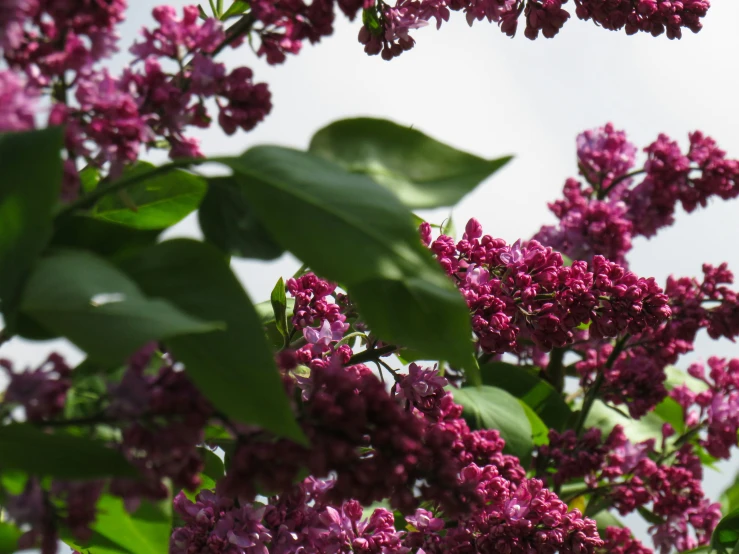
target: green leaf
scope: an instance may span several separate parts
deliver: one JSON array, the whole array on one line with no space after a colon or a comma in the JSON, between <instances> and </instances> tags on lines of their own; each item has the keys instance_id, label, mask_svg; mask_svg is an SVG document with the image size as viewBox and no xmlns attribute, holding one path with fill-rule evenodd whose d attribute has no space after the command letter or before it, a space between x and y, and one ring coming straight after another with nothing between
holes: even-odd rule
<instances>
[{"instance_id":1,"label":"green leaf","mask_svg":"<svg viewBox=\"0 0 739 554\"><path fill-rule=\"evenodd\" d=\"M733 512L739 509L739 472L730 486L725 489L720 498L723 513L726 514Z\"/></svg>"},{"instance_id":2,"label":"green leaf","mask_svg":"<svg viewBox=\"0 0 739 554\"><path fill-rule=\"evenodd\" d=\"M532 438L532 427L525 411L518 399L501 389L484 385L479 387L467 387L459 389L452 389L455 402L463 406L464 410L463 414L472 429L497 429L506 442L506 451L518 457L524 467L528 465L534 445Z\"/></svg>"},{"instance_id":3,"label":"green leaf","mask_svg":"<svg viewBox=\"0 0 739 554\"><path fill-rule=\"evenodd\" d=\"M285 343L285 336L278 330L275 313L270 300L255 305L255 308L264 328L268 341L274 348L279 349L283 347ZM295 303L294 298L286 298L286 317L288 321L292 318Z\"/></svg>"},{"instance_id":4,"label":"green leaf","mask_svg":"<svg viewBox=\"0 0 739 554\"><path fill-rule=\"evenodd\" d=\"M235 0L226 12L221 16L221 20L226 21L228 18L243 14L245 12L250 8L248 2L241 0Z\"/></svg>"},{"instance_id":5,"label":"green leaf","mask_svg":"<svg viewBox=\"0 0 739 554\"><path fill-rule=\"evenodd\" d=\"M10 523L0 522L0 554L12 554L19 551L18 544L18 540L22 534L22 531Z\"/></svg>"},{"instance_id":6,"label":"green leaf","mask_svg":"<svg viewBox=\"0 0 739 554\"><path fill-rule=\"evenodd\" d=\"M180 335L213 331L223 326L219 323L206 322L186 314L164 300L145 297L133 281L108 262L87 252L70 250L52 254L37 263L27 283L21 303L21 311L44 327L66 337L94 358L106 362L116 363L124 360L139 347L152 340L159 340Z\"/></svg>"},{"instance_id":7,"label":"green leaf","mask_svg":"<svg viewBox=\"0 0 739 554\"><path fill-rule=\"evenodd\" d=\"M278 259L286 250L274 241L271 235L255 215L253 209L248 203L241 187L232 177L209 178L208 191L200 207L198 214L201 229L206 240L228 254L239 257L266 260Z\"/></svg>"},{"instance_id":8,"label":"green leaf","mask_svg":"<svg viewBox=\"0 0 739 554\"><path fill-rule=\"evenodd\" d=\"M683 409L681 405L677 403L672 397L667 397L655 407L654 414L661 418L664 421L668 423L675 429L677 433L682 434L685 429Z\"/></svg>"},{"instance_id":9,"label":"green leaf","mask_svg":"<svg viewBox=\"0 0 739 554\"><path fill-rule=\"evenodd\" d=\"M102 443L82 437L59 433L48 434L29 424L11 424L0 427L0 466L2 470L19 470L33 475L72 479L88 479L107 476L135 476L136 472L119 452L106 447Z\"/></svg>"},{"instance_id":10,"label":"green leaf","mask_svg":"<svg viewBox=\"0 0 739 554\"><path fill-rule=\"evenodd\" d=\"M203 178L182 170L173 170L138 182L117 194L108 194L99 201L92 211L94 217L140 229L164 229L173 225L197 209L206 192L207 186ZM149 172L155 167L151 164L146 162L138 162L135 166L124 172L123 177L127 178Z\"/></svg>"},{"instance_id":11,"label":"green leaf","mask_svg":"<svg viewBox=\"0 0 739 554\"><path fill-rule=\"evenodd\" d=\"M50 242L50 247L72 249L87 250L106 258L113 258L156 242L160 232L156 230L141 230L83 215L76 215L64 219L60 221Z\"/></svg>"},{"instance_id":12,"label":"green leaf","mask_svg":"<svg viewBox=\"0 0 739 554\"><path fill-rule=\"evenodd\" d=\"M171 532L171 500L156 504L146 501L131 515L127 512L121 499L113 496L103 495L96 506L98 510L95 523L92 525L93 535L89 541L83 543L72 538L68 532L62 535L64 542L76 550L85 554L162 554L168 552Z\"/></svg>"},{"instance_id":13,"label":"green leaf","mask_svg":"<svg viewBox=\"0 0 739 554\"><path fill-rule=\"evenodd\" d=\"M57 127L38 131L0 134L0 159L2 163L2 183L0 187L0 301L7 325L14 325L12 313L17 305L21 285L35 260L45 247L52 233L52 211L59 198L63 171L60 153L63 143L63 130Z\"/></svg>"},{"instance_id":14,"label":"green leaf","mask_svg":"<svg viewBox=\"0 0 739 554\"><path fill-rule=\"evenodd\" d=\"M420 241L410 213L394 195L365 176L348 173L337 166L305 153L277 147L256 147L239 158L219 160L232 167L254 212L276 240L322 276L343 284L358 306L360 314L375 334L385 342L400 344L422 352L430 359L444 360L468 370L468 375L474 380L476 365L473 354L469 311L460 293Z\"/></svg>"},{"instance_id":15,"label":"green leaf","mask_svg":"<svg viewBox=\"0 0 739 554\"><path fill-rule=\"evenodd\" d=\"M665 523L664 519L648 509L643 506L639 506L637 509L638 513L649 523L653 525L660 525Z\"/></svg>"},{"instance_id":16,"label":"green leaf","mask_svg":"<svg viewBox=\"0 0 739 554\"><path fill-rule=\"evenodd\" d=\"M702 392L708 389L708 385L704 382L690 375L686 372L674 366L667 366L665 369L666 378L665 383L666 388L670 390L679 385L686 385L692 392Z\"/></svg>"},{"instance_id":17,"label":"green leaf","mask_svg":"<svg viewBox=\"0 0 739 554\"><path fill-rule=\"evenodd\" d=\"M615 425L621 425L624 429L624 434L633 442L640 442L649 439L655 439L659 442L662 437L662 428L663 422L661 418L653 413L648 413L639 420L635 420L625 416L610 408L600 400L596 400L592 406L585 423L585 427L595 427L600 428L605 436L612 430Z\"/></svg>"},{"instance_id":18,"label":"green leaf","mask_svg":"<svg viewBox=\"0 0 739 554\"><path fill-rule=\"evenodd\" d=\"M195 501L197 496L201 490L210 490L214 489L217 483L225 474L225 468L223 460L214 452L208 448L201 447L197 450L204 460L204 468L200 475L201 482L199 487L193 491L184 490L185 495L192 501Z\"/></svg>"},{"instance_id":19,"label":"green leaf","mask_svg":"<svg viewBox=\"0 0 739 554\"><path fill-rule=\"evenodd\" d=\"M288 338L287 305L286 290L284 281L281 277L272 291L270 300L275 315L276 327L283 337Z\"/></svg>"},{"instance_id":20,"label":"green leaf","mask_svg":"<svg viewBox=\"0 0 739 554\"><path fill-rule=\"evenodd\" d=\"M93 166L89 165L79 172L80 183L82 191L86 193L90 192L96 188L97 188L101 178L99 169Z\"/></svg>"},{"instance_id":21,"label":"green leaf","mask_svg":"<svg viewBox=\"0 0 739 554\"><path fill-rule=\"evenodd\" d=\"M238 421L259 425L276 433L300 441L304 440L300 429L295 421L270 349L266 341L261 323L252 303L219 251L210 245L192 240L179 239L161 243L145 250L125 261L123 267L147 294L166 299L188 314L204 319L217 318L225 322L226 329L206 334L177 337L165 341L175 358L183 363L191 378L216 407L230 417Z\"/></svg>"},{"instance_id":22,"label":"green leaf","mask_svg":"<svg viewBox=\"0 0 739 554\"><path fill-rule=\"evenodd\" d=\"M535 446L539 446L549 444L548 433L549 435L549 429L529 405L521 399L518 399L526 414L527 419L528 419L532 429L532 439Z\"/></svg>"},{"instance_id":23,"label":"green leaf","mask_svg":"<svg viewBox=\"0 0 739 554\"><path fill-rule=\"evenodd\" d=\"M351 172L367 174L377 182L396 193L405 204L412 208L431 208L454 205L481 182L512 160L510 156L492 160L487 160L453 148L431 138L419 131L385 120L365 118L339 120L318 131L312 139L309 151L328 160L341 165Z\"/></svg>"},{"instance_id":24,"label":"green leaf","mask_svg":"<svg viewBox=\"0 0 739 554\"><path fill-rule=\"evenodd\" d=\"M711 539L710 548L719 554L726 554L733 549L739 541L739 510L736 510L723 517L714 530Z\"/></svg>"},{"instance_id":25,"label":"green leaf","mask_svg":"<svg viewBox=\"0 0 739 554\"><path fill-rule=\"evenodd\" d=\"M525 402L541 419L549 427L560 431L564 429L571 415L571 410L561 395L547 382L540 378L536 367L517 366L503 362L491 362L481 366L481 376L484 384L501 388Z\"/></svg>"},{"instance_id":26,"label":"green leaf","mask_svg":"<svg viewBox=\"0 0 739 554\"><path fill-rule=\"evenodd\" d=\"M271 301L266 301L253 305L263 326L276 325L276 316ZM293 314L295 302L295 298L286 298L286 317L291 318Z\"/></svg>"},{"instance_id":27,"label":"green leaf","mask_svg":"<svg viewBox=\"0 0 739 554\"><path fill-rule=\"evenodd\" d=\"M596 522L598 530L603 537L607 527L614 527L621 528L625 526L623 524L612 512L605 510L599 512L592 517Z\"/></svg>"}]
</instances>

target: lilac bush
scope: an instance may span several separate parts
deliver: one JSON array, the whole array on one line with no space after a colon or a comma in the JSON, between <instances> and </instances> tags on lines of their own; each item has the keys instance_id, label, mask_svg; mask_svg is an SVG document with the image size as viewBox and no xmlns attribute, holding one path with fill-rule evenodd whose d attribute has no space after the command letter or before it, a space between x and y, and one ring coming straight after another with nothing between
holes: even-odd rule
<instances>
[{"instance_id":1,"label":"lilac bush","mask_svg":"<svg viewBox=\"0 0 739 554\"><path fill-rule=\"evenodd\" d=\"M739 537L738 484L728 490L723 506L703 494L703 468L731 457L739 429L739 361L709 356L707 363L676 369L703 329L714 340L739 336L739 301L728 266L704 264L701 276L670 276L664 284L628 269L633 237L650 237L672 224L679 207L688 212L739 196L739 164L701 132L690 133L687 151L664 134L641 150L610 122L575 138L579 177L566 179L562 197L548 205L559 222L511 244L488 233L473 218L460 237L413 214L412 209L451 205L511 159L480 159L389 121L365 119L339 121L317 132L308 151L256 146L240 156L207 159L190 132L216 122L229 135L254 129L272 110L270 91L248 67L228 68L217 55L247 42L272 65L331 34L336 8L351 19L361 16L359 39L367 53L391 59L415 46L410 32L462 10L470 24L487 18L513 37L520 19L527 38L553 37L570 17L567 0L340 0L213 1L209 7L153 7L153 22L130 47L131 61L120 75L110 74L105 61L119 48L116 30L128 9L125 0L10 0L0 5L0 166L0 306L5 324L0 340L66 338L87 354L76 368L54 353L37 369L0 359L8 383L0 401L0 553L33 547L54 554L62 541L81 553L170 552L174 554L533 554L643 554L700 551L733 551ZM705 0L573 0L576 16L607 29L680 38L683 27L697 33L710 4ZM229 267L230 256L273 260L288 250L305 263L298 273L278 281L268 301L254 306ZM160 240L159 234L196 210L205 240ZM633 513L648 521L650 541L641 541L619 518ZM140 160L151 149L165 149L172 160L158 168ZM202 162L222 164L230 175L210 178L196 170Z\"/></svg>"}]
</instances>

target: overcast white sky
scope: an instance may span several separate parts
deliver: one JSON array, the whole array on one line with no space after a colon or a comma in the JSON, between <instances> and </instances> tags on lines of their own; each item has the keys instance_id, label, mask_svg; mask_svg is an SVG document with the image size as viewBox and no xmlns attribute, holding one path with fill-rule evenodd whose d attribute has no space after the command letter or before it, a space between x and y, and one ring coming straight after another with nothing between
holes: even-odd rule
<instances>
[{"instance_id":1,"label":"overcast white sky","mask_svg":"<svg viewBox=\"0 0 739 554\"><path fill-rule=\"evenodd\" d=\"M574 140L579 132L611 121L642 148L663 131L685 144L688 132L699 129L713 136L730 155L739 157L737 85L739 78L734 59L739 49L739 1L715 0L700 34L687 33L680 42L643 35L631 37L597 28L592 23L570 20L555 39L530 41L522 35L510 40L493 25L478 23L470 29L461 13L452 13L452 21L437 31L431 26L416 32L417 47L391 62L365 55L356 39L359 25L338 17L335 35L293 57L283 66L269 67L245 47L222 56L230 66L247 65L254 69L256 80L269 82L273 95L274 111L254 132L227 137L216 127L200 134L207 154L239 153L254 144L269 143L305 148L315 130L336 119L361 115L389 118L414 127L455 146L489 158L512 153L517 157L508 167L479 187L454 209L454 219L460 223L473 216L482 222L486 232L512 241L530 237L542 223L554 221L545 204L559 196L564 179L576 173ZM739 249L736 244L739 227L739 203L717 201L703 211L678 217L678 224L649 241L638 239L630 257L632 269L641 275L654 276L663 282L668 274L699 275L702 262L727 262L739 273ZM254 301L265 300L277 277L293 272L298 263L287 257L275 263L237 262L233 263ZM122 30L124 47L131 42L141 25L150 24L149 9L155 3L130 0L130 16ZM38 361L48 353L49 344L23 344L16 340L0 350L0 354L24 362ZM729 342L714 343L703 336L696 355L739 356L739 347ZM734 477L732 472L710 478L706 489L714 496ZM189 218L169 234L182 236L198 234L196 219ZM441 210L432 217L439 222L449 213ZM117 66L122 66L127 56L119 56Z\"/></svg>"}]
</instances>

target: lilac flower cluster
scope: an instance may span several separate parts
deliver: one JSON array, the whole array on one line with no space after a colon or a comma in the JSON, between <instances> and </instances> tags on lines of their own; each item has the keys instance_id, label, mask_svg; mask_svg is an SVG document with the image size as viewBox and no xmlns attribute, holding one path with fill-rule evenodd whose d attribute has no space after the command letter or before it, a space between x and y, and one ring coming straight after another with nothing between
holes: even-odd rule
<instances>
[{"instance_id":1,"label":"lilac flower cluster","mask_svg":"<svg viewBox=\"0 0 739 554\"><path fill-rule=\"evenodd\" d=\"M720 459L729 459L730 449L737 445L737 431L739 431L739 359L726 360L718 357L710 357L707 363L709 371L707 376L703 363L692 364L688 369L688 373L706 384L707 390L700 392L691 391L685 384L675 387L669 395L681 405L686 415L686 423L689 427L698 429L705 428L705 436L700 438L700 443L710 455Z\"/></svg>"},{"instance_id":2,"label":"lilac flower cluster","mask_svg":"<svg viewBox=\"0 0 739 554\"><path fill-rule=\"evenodd\" d=\"M38 479L29 477L21 494L9 496L4 506L10 519L20 526L26 526L30 528L22 534L18 541L18 547L23 550L40 546L41 554L56 554L59 537L59 526L64 525L77 540L84 541L89 539L92 533L90 526L96 519L96 503L103 490L104 481L85 481L73 482L54 480L47 491L43 489ZM58 509L59 503L64 505L63 512Z\"/></svg>"},{"instance_id":3,"label":"lilac flower cluster","mask_svg":"<svg viewBox=\"0 0 739 554\"><path fill-rule=\"evenodd\" d=\"M328 364L312 364L310 377L301 379L305 399L299 411L301 424L311 446L305 447L287 440L275 440L259 432L243 437L232 458L227 476L218 488L220 493L253 499L258 491L282 492L289 489L300 469L306 467L314 477L337 476L329 496L336 501L354 497L365 505L388 497L392 505L407 512L414 509L417 502L412 492L415 485L422 480L441 489L454 492L460 466L456 459L450 457L450 447L455 438L452 434L435 431L427 433L423 418L405 409L385 388L380 380L364 365L341 367L338 356L334 356Z\"/></svg>"},{"instance_id":4,"label":"lilac flower cluster","mask_svg":"<svg viewBox=\"0 0 739 554\"><path fill-rule=\"evenodd\" d=\"M660 135L656 141L645 148L647 159L642 169L634 171L636 147L626 139L625 132L616 130L610 123L603 127L585 132L578 136L577 147L579 169L589 186L570 178L564 185L564 198L548 205L559 221L556 226L543 226L534 239L557 249L574 259L590 259L595 255L601 255L623 265L635 236L651 237L661 228L672 225L678 201L688 213L706 204L711 197L729 199L739 197L739 160L726 159L726 153L718 148L714 140L698 132L689 134L690 147L684 155L678 144L665 135ZM642 176L641 181L634 185L637 176Z\"/></svg>"},{"instance_id":5,"label":"lilac flower cluster","mask_svg":"<svg viewBox=\"0 0 739 554\"><path fill-rule=\"evenodd\" d=\"M34 370L28 369L21 372L14 372L12 363L6 359L0 359L0 366L7 374L9 382L2 398L1 406L20 406L24 408L26 420L36 422L53 418L61 414L64 408L68 391L72 385L71 376L71 369L60 355L52 353L44 363Z\"/></svg>"},{"instance_id":6,"label":"lilac flower cluster","mask_svg":"<svg viewBox=\"0 0 739 554\"><path fill-rule=\"evenodd\" d=\"M156 344L148 344L132 356L120 381L110 385L107 397L102 397L104 406L100 412L89 418L90 423L109 422L118 426L121 436L115 444L138 471L137 478L113 478L108 480L78 481L54 480L44 489L36 478L29 479L24 492L11 498L7 507L10 518L17 524L31 526L21 543L29 548L40 544L44 554L56 553L59 525L65 525L79 541L84 541L91 536L90 526L96 519L96 503L103 490L121 497L129 511L135 511L141 499L162 500L169 495L169 483L179 488L195 490L200 484L203 461L197 449L204 441L203 429L213 415L212 408L183 372L167 361L158 364L154 358ZM71 369L58 354L53 354L38 369L14 373L8 360L0 360L0 364L9 374L10 380L1 407L23 406L27 421L52 424L63 414L68 390L72 386Z\"/></svg>"},{"instance_id":7,"label":"lilac flower cluster","mask_svg":"<svg viewBox=\"0 0 739 554\"><path fill-rule=\"evenodd\" d=\"M640 541L632 537L628 528L621 528L608 526L606 530L605 544L602 550L603 553L622 554L652 554L651 549L644 547Z\"/></svg>"},{"instance_id":8,"label":"lilac flower cluster","mask_svg":"<svg viewBox=\"0 0 739 554\"><path fill-rule=\"evenodd\" d=\"M113 419L123 421L121 447L128 460L141 472L137 479L115 478L111 484L110 491L126 500L129 510L134 510L141 498L157 500L168 497L168 490L162 479L169 479L176 487L195 490L200 483L200 473L203 468L203 461L196 449L204 440L203 429L212 415L213 409L183 371L177 371L171 363L165 363L150 375L146 371L152 361L156 346L152 344L142 349L131 358L129 365L120 382L110 389L110 404L105 412Z\"/></svg>"},{"instance_id":9,"label":"lilac flower cluster","mask_svg":"<svg viewBox=\"0 0 739 554\"><path fill-rule=\"evenodd\" d=\"M627 439L621 427L617 425L603 441L600 429L590 429L578 438L572 430L562 434L550 431L550 444L539 448L538 456L544 458L544 462L552 462L556 470L553 477L555 484L578 478L584 478L587 485L600 494L623 515L649 507L663 522L650 528L655 544L662 554L667 554L675 545L682 552L708 543L711 533L721 516L719 506L705 499L701 486L702 466L691 444L685 444L670 452L667 440L675 431L666 424L661 452L656 450L654 438L635 444ZM629 542L628 533L624 535L615 532L609 533L609 540ZM546 463L536 465L546 468ZM637 543L637 549L644 549Z\"/></svg>"},{"instance_id":10,"label":"lilac flower cluster","mask_svg":"<svg viewBox=\"0 0 739 554\"><path fill-rule=\"evenodd\" d=\"M666 32L668 39L681 38L683 28L687 28L696 33L702 29L701 18L705 16L710 6L709 0L688 0L680 2L675 2L663 0L618 0L614 1L604 0L574 0L576 5L576 13L579 18L585 20L592 19L594 23L610 30L619 30L623 28L630 35L639 32L647 32L656 37Z\"/></svg>"},{"instance_id":11,"label":"lilac flower cluster","mask_svg":"<svg viewBox=\"0 0 739 554\"><path fill-rule=\"evenodd\" d=\"M429 554L474 552L495 552L501 549L516 554L535 551L557 551L565 553L591 553L604 544L598 536L594 521L585 519L576 511L569 512L565 504L533 478L514 488L497 474L491 465L485 470L473 465L466 470L468 480L478 480L484 476L481 487L487 499L486 507L472 516L459 519L445 533L445 521L423 508L405 517L407 531L397 531L396 514L384 508L376 508L366 519L360 502L350 499L332 507L330 494L335 485L332 481L322 481L309 478L282 495L270 498L268 505L259 507L253 503L238 503L207 491L201 492L194 503L181 494L175 499L175 509L186 525L174 530L171 541L171 553L204 554L208 552L261 553L284 554L292 552L318 553L407 554L420 551Z\"/></svg>"},{"instance_id":12,"label":"lilac flower cluster","mask_svg":"<svg viewBox=\"0 0 739 554\"><path fill-rule=\"evenodd\" d=\"M430 228L426 223L421 226L422 240L428 244L442 266L458 285L472 312L473 327L483 351L493 354L517 351L520 339L529 338L540 348L547 350L572 344L576 327L591 322L591 336L599 338L615 337L623 333L637 333L665 322L671 315L667 297L653 279L640 278L600 256L594 257L591 271L586 262L578 261L566 268L560 254L533 240L523 247L519 242L509 247L503 240L482 235L480 224L474 219L467 224L462 240L455 244L453 238L442 235L430 244Z\"/></svg>"},{"instance_id":13,"label":"lilac flower cluster","mask_svg":"<svg viewBox=\"0 0 739 554\"><path fill-rule=\"evenodd\" d=\"M553 38L569 19L570 13L563 7L568 0L397 0L393 7L380 0L376 2L371 0L364 6L372 15L360 31L359 39L368 54L382 54L383 58L389 60L412 48L415 42L408 32L426 26L433 19L438 30L444 22L449 20L450 10L463 11L469 24L485 19L497 23L503 33L511 37L516 34L519 19L523 16L526 37L533 40L541 34L547 38ZM672 2L664 0L574 0L576 15L583 20L592 20L595 24L611 30L625 29L626 33L648 32L655 36L666 33L669 39L681 38L683 27L697 33L702 27L701 18L705 16L710 6L709 0L689 0L685 2Z\"/></svg>"},{"instance_id":14,"label":"lilac flower cluster","mask_svg":"<svg viewBox=\"0 0 739 554\"><path fill-rule=\"evenodd\" d=\"M227 43L222 24L212 17L201 22L197 6L185 7L181 18L168 6L154 7L153 14L158 27L142 31L143 40L130 47L135 62L118 77L99 67L99 62L117 50L116 25L122 21L126 5L125 0L106 1L60 2L34 0L19 3L12 17L0 22L5 29L5 40L0 46L9 69L0 72L4 100L0 112L0 131L34 128L33 100L42 94L51 95L53 102L48 118L48 125L66 125L66 177L65 198L75 197L78 184L77 171L82 164L104 169L110 177L118 177L126 164L135 163L142 148L167 146L171 157L202 157L197 140L184 134L187 126L208 127L211 121L205 102L212 97L217 102L219 124L228 135L239 129L252 130L271 110L271 95L266 85L253 83L251 69L243 67L228 72L224 64L213 61L212 53ZM175 70L169 71L163 64L169 63Z\"/></svg>"},{"instance_id":15,"label":"lilac flower cluster","mask_svg":"<svg viewBox=\"0 0 739 554\"><path fill-rule=\"evenodd\" d=\"M702 281L692 278L669 278L665 290L666 295L670 298L671 319L659 326L647 328L639 334L634 335L626 342L624 351L615 358L609 366L607 362L613 351L613 345L592 342L582 352L584 359L575 365L582 378L581 384L586 387L591 385L597 372L602 375L601 395L607 400L616 404L625 404L633 417L640 417L654 408L668 394L664 384L666 367L677 362L679 356L692 351L698 332L704 328L714 340L722 337L734 340L739 334L739 304L736 292L726 286L733 282L733 276L725 264L717 267L705 264L703 269L704 276Z\"/></svg>"}]
</instances>

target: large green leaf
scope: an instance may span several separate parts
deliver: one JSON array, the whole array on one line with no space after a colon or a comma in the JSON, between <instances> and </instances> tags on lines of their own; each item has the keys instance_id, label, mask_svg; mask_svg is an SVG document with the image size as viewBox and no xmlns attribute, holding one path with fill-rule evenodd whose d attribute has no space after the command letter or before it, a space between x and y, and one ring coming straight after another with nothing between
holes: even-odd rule
<instances>
[{"instance_id":1,"label":"large green leaf","mask_svg":"<svg viewBox=\"0 0 739 554\"><path fill-rule=\"evenodd\" d=\"M173 170L143 180L118 193L106 195L99 201L91 212L94 217L140 229L164 229L173 225L197 209L206 192L207 186L203 178L182 170ZM123 179L150 172L154 167L151 163L140 162L124 173Z\"/></svg>"},{"instance_id":2,"label":"large green leaf","mask_svg":"<svg viewBox=\"0 0 739 554\"><path fill-rule=\"evenodd\" d=\"M145 297L134 282L109 262L88 252L70 250L55 253L40 260L36 265L27 283L21 303L21 311L44 327L66 337L94 358L113 363L122 361L146 342L187 334L207 332L220 328L224 324L203 321L185 313L164 300Z\"/></svg>"},{"instance_id":3,"label":"large green leaf","mask_svg":"<svg viewBox=\"0 0 739 554\"><path fill-rule=\"evenodd\" d=\"M220 160L232 167L254 212L278 242L308 264L316 272L345 286L358 305L360 314L378 337L387 342L401 344L420 351L432 359L445 360L474 372L476 367L472 353L472 338L469 311L461 295L421 243L410 213L394 195L364 175L350 174L338 166L302 152L278 147L256 147L239 158Z\"/></svg>"},{"instance_id":4,"label":"large green leaf","mask_svg":"<svg viewBox=\"0 0 739 554\"><path fill-rule=\"evenodd\" d=\"M59 221L50 243L50 247L57 248L88 250L106 258L112 258L151 244L155 243L160 233L158 230L142 230L99 219L85 215L75 215Z\"/></svg>"},{"instance_id":5,"label":"large green leaf","mask_svg":"<svg viewBox=\"0 0 739 554\"><path fill-rule=\"evenodd\" d=\"M429 137L421 132L386 120L365 118L340 120L318 131L311 141L310 152L341 165L350 171L369 175L376 181L396 193L405 204L412 208L431 208L454 205L481 182L511 160L510 156L488 160L460 151Z\"/></svg>"},{"instance_id":6,"label":"large green leaf","mask_svg":"<svg viewBox=\"0 0 739 554\"><path fill-rule=\"evenodd\" d=\"M13 554L19 551L18 544L18 540L22 533L19 529L10 523L0 522L0 554Z\"/></svg>"},{"instance_id":7,"label":"large green leaf","mask_svg":"<svg viewBox=\"0 0 739 554\"><path fill-rule=\"evenodd\" d=\"M2 169L0 180L0 303L7 324L13 325L12 312L17 304L19 290L35 259L44 248L52 233L52 211L59 197L63 172L60 154L64 135L60 128L50 128L39 131L0 134L0 162Z\"/></svg>"},{"instance_id":8,"label":"large green leaf","mask_svg":"<svg viewBox=\"0 0 739 554\"><path fill-rule=\"evenodd\" d=\"M201 229L206 240L228 254L240 257L267 260L272 260L281 256L285 250L275 242L273 238L253 212L245 197L242 189L232 177L209 178L208 191L200 207L198 214Z\"/></svg>"},{"instance_id":9,"label":"large green leaf","mask_svg":"<svg viewBox=\"0 0 739 554\"><path fill-rule=\"evenodd\" d=\"M734 549L739 542L739 510L736 510L723 517L714 530L712 535L710 544L712 551L722 554L727 554Z\"/></svg>"},{"instance_id":10,"label":"large green leaf","mask_svg":"<svg viewBox=\"0 0 739 554\"><path fill-rule=\"evenodd\" d=\"M459 389L452 389L455 402L463 406L464 410L463 415L472 429L497 429L506 442L506 451L518 457L524 467L528 465L534 445L532 435L532 427L526 413L519 400L504 390L494 387L485 385L477 387L467 387Z\"/></svg>"},{"instance_id":11,"label":"large green leaf","mask_svg":"<svg viewBox=\"0 0 739 554\"><path fill-rule=\"evenodd\" d=\"M29 424L12 424L0 427L0 467L1 471L14 470L23 471L29 474L71 479L87 479L106 476L136 476L136 471L128 463L120 452L109 448L97 441L82 437L59 433L48 434Z\"/></svg>"},{"instance_id":12,"label":"large green leaf","mask_svg":"<svg viewBox=\"0 0 739 554\"><path fill-rule=\"evenodd\" d=\"M133 514L126 512L122 499L104 494L98 502L96 522L92 525L93 534L89 541L83 542L77 541L67 533L62 534L63 541L76 550L85 554L163 554L169 551L172 518L171 513L171 502L163 502L157 505L144 500Z\"/></svg>"},{"instance_id":13,"label":"large green leaf","mask_svg":"<svg viewBox=\"0 0 739 554\"><path fill-rule=\"evenodd\" d=\"M571 415L571 410L561 395L552 386L537 375L537 368L517 366L503 362L491 362L481 366L481 377L484 384L498 387L503 389L520 399L533 409L547 426L562 431L566 425Z\"/></svg>"},{"instance_id":14,"label":"large green leaf","mask_svg":"<svg viewBox=\"0 0 739 554\"><path fill-rule=\"evenodd\" d=\"M285 436L302 441L302 432L295 421L270 349L266 341L261 323L252 303L220 252L211 245L191 240L179 239L164 242L145 250L125 261L122 266L147 294L166 299L188 314L208 320L216 318L226 324L226 329L206 334L176 337L166 341L175 358L183 363L194 382L218 409L238 421L259 425Z\"/></svg>"}]
</instances>

